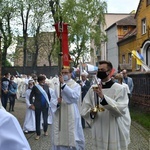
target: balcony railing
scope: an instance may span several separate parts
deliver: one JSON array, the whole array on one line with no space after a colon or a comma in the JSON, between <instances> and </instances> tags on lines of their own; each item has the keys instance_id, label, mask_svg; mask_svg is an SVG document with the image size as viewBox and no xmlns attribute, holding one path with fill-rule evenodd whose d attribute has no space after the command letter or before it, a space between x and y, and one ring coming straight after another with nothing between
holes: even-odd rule
<instances>
[{"instance_id":1,"label":"balcony railing","mask_svg":"<svg viewBox=\"0 0 150 150\"><path fill-rule=\"evenodd\" d=\"M130 70L132 69L132 65L131 64L123 63L125 64L120 64L120 68L121 70L125 69Z\"/></svg>"}]
</instances>

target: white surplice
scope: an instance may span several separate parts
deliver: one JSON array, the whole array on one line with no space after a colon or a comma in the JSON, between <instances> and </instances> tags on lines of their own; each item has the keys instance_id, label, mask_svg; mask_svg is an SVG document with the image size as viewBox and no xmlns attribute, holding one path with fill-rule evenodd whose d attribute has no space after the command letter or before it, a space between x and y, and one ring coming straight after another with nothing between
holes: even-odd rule
<instances>
[{"instance_id":1,"label":"white surplice","mask_svg":"<svg viewBox=\"0 0 150 150\"><path fill-rule=\"evenodd\" d=\"M128 145L130 142L130 127L131 121L129 112L128 107L128 98L126 90L123 86L117 83L115 83L109 88L102 89L103 93L104 93L104 97L108 105L104 105L104 106L100 105L101 108L102 106L105 110L106 111L98 112L96 115L95 119L91 119L90 114L90 110L95 107L94 98L94 93L92 88L88 91L83 101L81 112L81 114L85 119L85 120L91 124L92 128L92 134L93 150L126 150L128 149Z\"/></svg>"},{"instance_id":2,"label":"white surplice","mask_svg":"<svg viewBox=\"0 0 150 150\"><path fill-rule=\"evenodd\" d=\"M35 111L29 108L31 105L29 100L30 94L32 89L27 89L25 93L26 108L25 120L24 121L23 127L23 131L36 131L35 122Z\"/></svg>"},{"instance_id":3,"label":"white surplice","mask_svg":"<svg viewBox=\"0 0 150 150\"><path fill-rule=\"evenodd\" d=\"M83 131L81 123L81 116L80 116L78 104L80 103L81 90L81 86L74 81L75 80L69 79L71 80L67 81L65 86L61 94L63 101L62 99L61 105L61 109L57 109L54 115L54 121L52 129L53 133L52 134L52 141L53 147L52 145L52 150L84 150L84 147L85 143ZM59 129L59 111L61 111L61 126L59 131ZM58 84L55 88L59 89L59 88ZM57 92L57 97L58 95L58 90Z\"/></svg>"},{"instance_id":4,"label":"white surplice","mask_svg":"<svg viewBox=\"0 0 150 150\"><path fill-rule=\"evenodd\" d=\"M53 122L53 112L57 111L56 110L57 104L57 99L55 91L51 88L49 88L50 93L51 97L50 102L50 107L48 111L48 124L52 124Z\"/></svg>"},{"instance_id":5,"label":"white surplice","mask_svg":"<svg viewBox=\"0 0 150 150\"><path fill-rule=\"evenodd\" d=\"M18 121L14 116L7 112L3 109L0 109L0 150L31 150L31 149L27 140L26 137L25 137L20 125Z\"/></svg>"}]
</instances>

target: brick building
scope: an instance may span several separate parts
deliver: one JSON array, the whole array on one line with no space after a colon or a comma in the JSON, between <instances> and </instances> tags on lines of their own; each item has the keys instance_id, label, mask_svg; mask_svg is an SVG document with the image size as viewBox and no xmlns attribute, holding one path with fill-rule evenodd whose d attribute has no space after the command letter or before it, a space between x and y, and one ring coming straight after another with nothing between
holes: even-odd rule
<instances>
[{"instance_id":1,"label":"brick building","mask_svg":"<svg viewBox=\"0 0 150 150\"><path fill-rule=\"evenodd\" d=\"M53 49L54 40L55 32L41 32L38 37L38 44L37 42L39 48L37 62L37 66L48 66L52 65L52 66L57 64L54 58L52 56L50 62L49 60L49 56L52 55L51 53ZM35 40L34 37L28 37L27 40L27 51L26 62L26 66L30 66L29 67L33 65L33 61L35 60L36 50ZM14 62L14 66L23 66L23 37L18 37L18 40L15 52ZM51 62L51 64L48 63Z\"/></svg>"}]
</instances>

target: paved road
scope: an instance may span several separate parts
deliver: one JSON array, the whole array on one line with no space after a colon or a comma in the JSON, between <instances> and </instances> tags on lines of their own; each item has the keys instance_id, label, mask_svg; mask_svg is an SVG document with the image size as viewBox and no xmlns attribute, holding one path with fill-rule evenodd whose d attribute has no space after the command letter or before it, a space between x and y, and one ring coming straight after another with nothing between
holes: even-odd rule
<instances>
[{"instance_id":1,"label":"paved road","mask_svg":"<svg viewBox=\"0 0 150 150\"><path fill-rule=\"evenodd\" d=\"M131 129L131 143L129 146L129 150L150 150L150 132L149 132L142 127L138 124L136 122L132 122ZM32 150L51 150L51 146L50 133L51 132L50 129L51 127L50 124L48 128L49 134L48 136L41 135L41 137L38 141L34 140L35 134L36 133L25 134L27 139L28 140ZM22 100L16 101L15 110L16 111L12 112L11 113L16 116L19 121L22 127L24 119L24 117L25 113L26 105L23 99ZM91 129L87 127L87 128L84 129L85 138L86 142L86 149L84 150L92 150L92 144L90 138L91 140Z\"/></svg>"}]
</instances>

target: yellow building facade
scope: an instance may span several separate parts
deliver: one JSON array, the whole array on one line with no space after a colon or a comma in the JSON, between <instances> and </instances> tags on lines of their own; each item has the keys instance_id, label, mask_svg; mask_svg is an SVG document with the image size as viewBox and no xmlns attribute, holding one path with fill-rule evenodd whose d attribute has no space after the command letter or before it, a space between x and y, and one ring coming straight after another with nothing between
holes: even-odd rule
<instances>
[{"instance_id":1,"label":"yellow building facade","mask_svg":"<svg viewBox=\"0 0 150 150\"><path fill-rule=\"evenodd\" d=\"M119 56L119 61L121 69L126 69L132 71L140 71L140 65L139 67L136 63L136 60L132 57L131 52L133 50L135 50L142 54L144 58L144 63L148 66L150 66L150 0L140 0L135 16L136 22L136 29L134 29L125 36L122 40L118 42Z\"/></svg>"}]
</instances>

